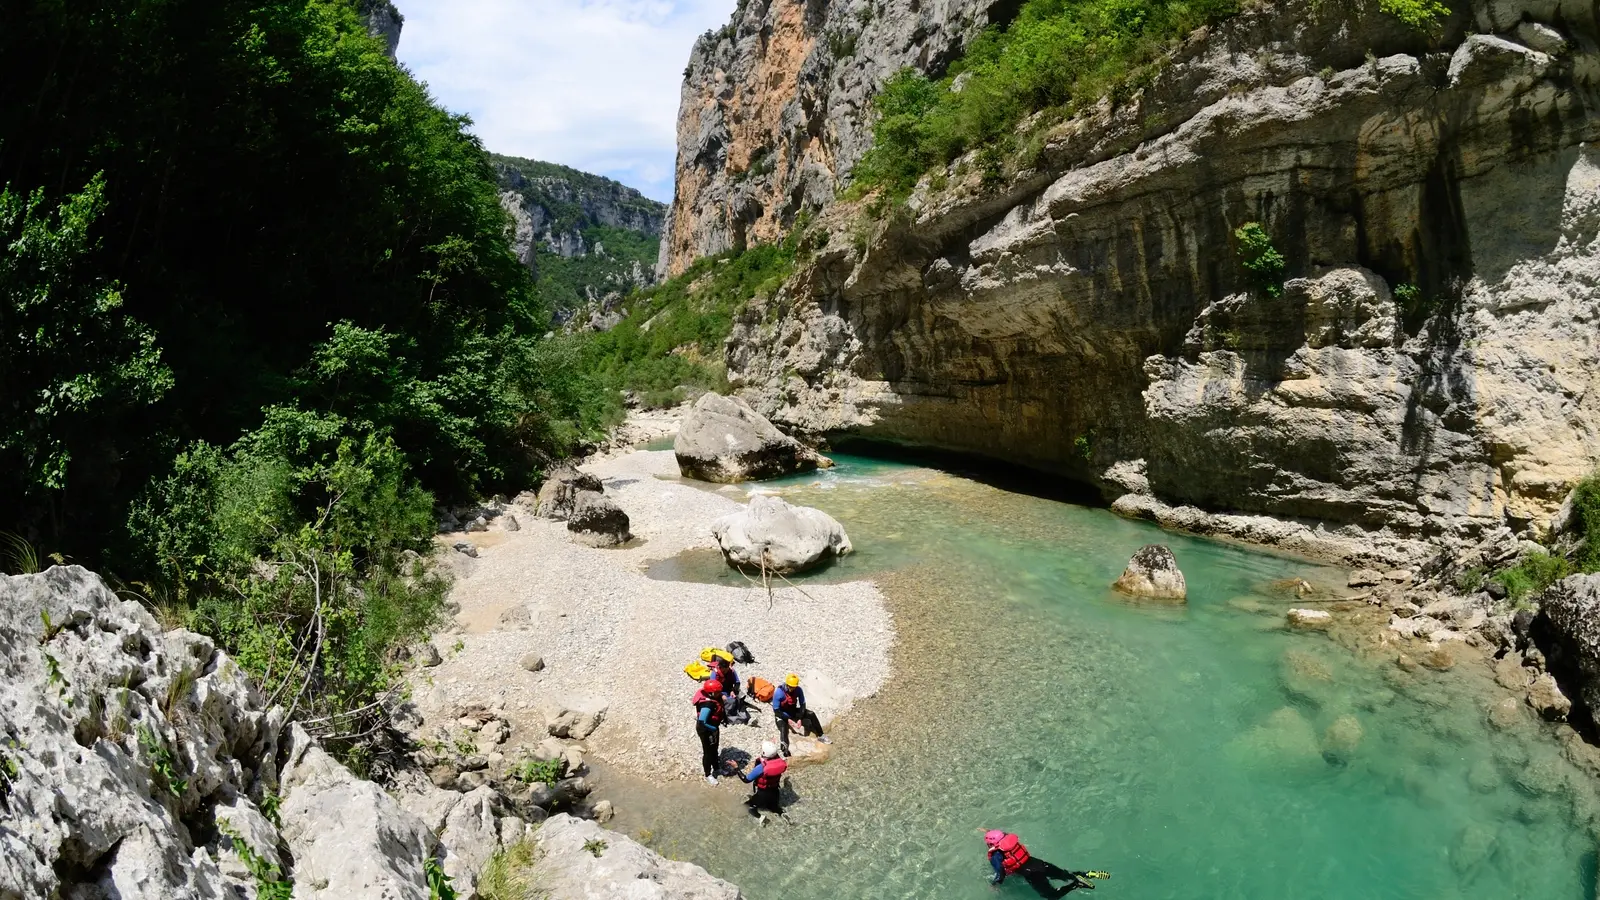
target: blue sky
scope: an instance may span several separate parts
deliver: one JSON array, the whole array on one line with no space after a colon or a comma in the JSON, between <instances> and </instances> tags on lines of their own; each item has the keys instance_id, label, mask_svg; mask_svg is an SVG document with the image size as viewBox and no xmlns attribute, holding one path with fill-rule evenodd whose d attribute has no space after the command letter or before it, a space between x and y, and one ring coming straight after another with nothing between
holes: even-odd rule
<instances>
[{"instance_id":1,"label":"blue sky","mask_svg":"<svg viewBox=\"0 0 1600 900\"><path fill-rule=\"evenodd\" d=\"M397 55L449 110L471 114L476 132L494 152L556 162L615 178L662 202L671 200L678 103L683 70L696 36L728 22L737 0L395 0L406 19Z\"/></svg>"}]
</instances>

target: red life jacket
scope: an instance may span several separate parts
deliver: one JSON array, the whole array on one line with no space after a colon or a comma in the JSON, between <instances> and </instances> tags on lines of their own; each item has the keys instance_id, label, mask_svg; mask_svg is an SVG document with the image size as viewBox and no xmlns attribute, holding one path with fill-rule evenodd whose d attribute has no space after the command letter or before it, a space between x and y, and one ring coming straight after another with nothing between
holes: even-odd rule
<instances>
[{"instance_id":1,"label":"red life jacket","mask_svg":"<svg viewBox=\"0 0 1600 900\"><path fill-rule=\"evenodd\" d=\"M783 711L787 713L795 711L799 706L799 698L796 697L796 693L799 689L795 687L784 686L784 697L779 701L779 708Z\"/></svg>"},{"instance_id":2,"label":"red life jacket","mask_svg":"<svg viewBox=\"0 0 1600 900\"><path fill-rule=\"evenodd\" d=\"M1015 874L1030 858L1029 852L1016 835L1007 833L990 850L1002 852L1002 867L1005 874L1010 875Z\"/></svg>"},{"instance_id":3,"label":"red life jacket","mask_svg":"<svg viewBox=\"0 0 1600 900\"><path fill-rule=\"evenodd\" d=\"M721 725L725 717L725 709L720 696L706 693L703 686L694 694L691 702L697 709L704 705L710 705L711 713L708 719L708 723L713 726Z\"/></svg>"},{"instance_id":4,"label":"red life jacket","mask_svg":"<svg viewBox=\"0 0 1600 900\"><path fill-rule=\"evenodd\" d=\"M788 762L781 758L763 760L762 765L763 772L755 781L755 786L758 790L777 786L781 777L787 769Z\"/></svg>"}]
</instances>

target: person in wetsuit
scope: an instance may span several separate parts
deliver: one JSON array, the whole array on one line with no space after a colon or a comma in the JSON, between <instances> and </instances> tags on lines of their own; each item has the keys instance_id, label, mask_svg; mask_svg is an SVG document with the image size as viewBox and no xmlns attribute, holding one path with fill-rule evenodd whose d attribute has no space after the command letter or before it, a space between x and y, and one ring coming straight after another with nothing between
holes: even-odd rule
<instances>
[{"instance_id":1,"label":"person in wetsuit","mask_svg":"<svg viewBox=\"0 0 1600 900\"><path fill-rule=\"evenodd\" d=\"M762 759L747 773L742 776L743 780L754 785L754 792L745 802L754 816L764 809L782 815L780 791L782 775L786 772L788 762L781 757L778 746L768 740L762 743Z\"/></svg>"},{"instance_id":2,"label":"person in wetsuit","mask_svg":"<svg viewBox=\"0 0 1600 900\"><path fill-rule=\"evenodd\" d=\"M790 672L782 685L776 689L771 703L779 735L781 752L784 757L790 756L789 741L791 722L798 723L807 736L816 736L821 743L832 743L825 735L817 715L808 709L798 675Z\"/></svg>"},{"instance_id":3,"label":"person in wetsuit","mask_svg":"<svg viewBox=\"0 0 1600 900\"><path fill-rule=\"evenodd\" d=\"M702 764L706 781L713 785L717 784L717 773L720 767L720 729L725 719L725 710L722 698L722 684L713 679L705 682L692 698L692 703L696 709L696 729L702 749Z\"/></svg>"},{"instance_id":4,"label":"person in wetsuit","mask_svg":"<svg viewBox=\"0 0 1600 900\"><path fill-rule=\"evenodd\" d=\"M1020 876L1042 897L1054 900L1080 888L1094 889L1094 883L1085 880L1086 873L1068 871L1048 862L1032 857L1016 835L992 829L984 835L988 858L993 871L990 883L998 885L1011 875ZM1066 882L1057 888L1051 881Z\"/></svg>"}]
</instances>

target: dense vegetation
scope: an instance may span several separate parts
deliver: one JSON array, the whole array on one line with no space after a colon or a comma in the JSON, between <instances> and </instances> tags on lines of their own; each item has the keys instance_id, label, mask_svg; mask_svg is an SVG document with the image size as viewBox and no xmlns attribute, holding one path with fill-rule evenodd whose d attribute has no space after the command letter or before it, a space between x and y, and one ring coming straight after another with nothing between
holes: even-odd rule
<instances>
[{"instance_id":1,"label":"dense vegetation","mask_svg":"<svg viewBox=\"0 0 1600 900\"><path fill-rule=\"evenodd\" d=\"M266 681L267 689L358 755L382 714L373 704L392 688L392 652L428 627L443 591L427 567L435 503L525 485L541 465L596 431L605 405L595 385L575 372L573 350L541 339L549 324L527 271L510 253L492 172L481 146L369 37L352 0L27 0L9 5L0 50L0 359L0 526L41 550L117 575L130 591L212 635ZM8 569L26 568L32 553L16 553Z\"/></svg>"},{"instance_id":2,"label":"dense vegetation","mask_svg":"<svg viewBox=\"0 0 1600 900\"><path fill-rule=\"evenodd\" d=\"M1572 574L1600 572L1600 473L1579 481L1570 499L1571 512L1562 535L1557 538L1557 553L1529 553L1512 566L1493 573L1490 577L1505 589L1508 599L1519 605L1556 582ZM1463 574L1459 588L1475 590L1485 581L1485 573L1480 569Z\"/></svg>"},{"instance_id":3,"label":"dense vegetation","mask_svg":"<svg viewBox=\"0 0 1600 900\"><path fill-rule=\"evenodd\" d=\"M1241 0L1027 0L1007 27L986 29L940 79L931 79L913 69L905 69L889 80L873 102L878 114L873 145L854 172L855 184L864 189L883 187L892 195L905 195L924 173L975 150L986 179L1001 177L1005 163L1022 156L1024 163L1045 129L1106 97L1123 98L1149 82L1180 40L1197 28L1232 16L1242 8ZM1438 0L1378 0L1378 9L1420 30L1431 30L1451 11ZM1035 114L1026 135L1018 135L1018 125Z\"/></svg>"},{"instance_id":4,"label":"dense vegetation","mask_svg":"<svg viewBox=\"0 0 1600 900\"><path fill-rule=\"evenodd\" d=\"M646 406L670 405L684 400L684 389L726 390L723 344L731 332L735 315L750 298L776 291L793 269L796 245L793 239L782 244L757 246L697 260L686 272L656 287L635 295L626 305L624 320L610 331L577 337L584 369L609 389L635 391Z\"/></svg>"},{"instance_id":5,"label":"dense vegetation","mask_svg":"<svg viewBox=\"0 0 1600 900\"><path fill-rule=\"evenodd\" d=\"M563 317L591 300L613 293L625 295L642 284L634 282L635 273L653 274L660 247L659 229L666 207L615 181L555 164L490 154L500 188L520 195L526 208L539 211L540 232L558 236L576 235L584 248L582 255L566 256L554 251L542 240L535 245L535 266L538 276L534 292L540 303Z\"/></svg>"}]
</instances>

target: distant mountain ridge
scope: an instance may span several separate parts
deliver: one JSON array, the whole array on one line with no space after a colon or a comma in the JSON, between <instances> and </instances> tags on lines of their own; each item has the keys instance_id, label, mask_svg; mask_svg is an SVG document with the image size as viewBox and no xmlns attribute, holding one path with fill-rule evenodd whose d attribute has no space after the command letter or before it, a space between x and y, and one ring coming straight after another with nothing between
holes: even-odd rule
<instances>
[{"instance_id":1,"label":"distant mountain ridge","mask_svg":"<svg viewBox=\"0 0 1600 900\"><path fill-rule=\"evenodd\" d=\"M632 291L656 283L654 269L668 207L617 181L556 164L490 153L501 193L501 202L515 220L513 247L519 258L536 273L539 293L564 322L582 307L590 306L590 324L605 328L613 305Z\"/></svg>"}]
</instances>

